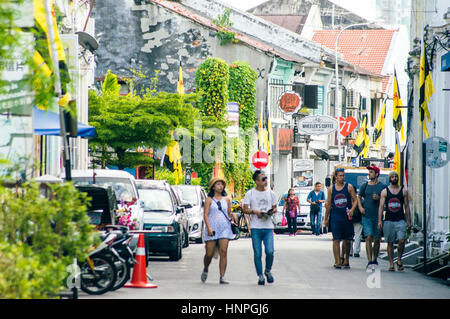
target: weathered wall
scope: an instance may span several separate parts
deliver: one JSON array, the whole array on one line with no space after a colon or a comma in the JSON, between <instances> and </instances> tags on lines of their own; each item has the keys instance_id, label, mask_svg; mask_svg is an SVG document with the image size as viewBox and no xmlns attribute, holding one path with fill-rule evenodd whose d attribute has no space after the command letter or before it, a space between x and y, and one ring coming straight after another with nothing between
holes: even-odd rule
<instances>
[{"instance_id":1,"label":"weathered wall","mask_svg":"<svg viewBox=\"0 0 450 319\"><path fill-rule=\"evenodd\" d=\"M158 90L175 92L178 78L179 56L182 60L183 66L184 85L187 92L194 88L195 72L198 67L208 56L219 57L230 63L239 60L248 61L252 68L259 73L264 69L257 81L257 94L258 106L261 100L265 100L265 82L272 58L260 51L241 43L221 46L220 40L215 37L215 31L156 4L151 3L140 5L136 5L133 0L119 0L117 6L112 6L106 0L97 0L95 16L97 33L102 32L100 47L97 53L97 66L96 73L97 77L103 76L109 69L120 76L131 76L130 68L137 69L141 66L143 72L153 76L155 70L160 70Z\"/></svg>"}]
</instances>

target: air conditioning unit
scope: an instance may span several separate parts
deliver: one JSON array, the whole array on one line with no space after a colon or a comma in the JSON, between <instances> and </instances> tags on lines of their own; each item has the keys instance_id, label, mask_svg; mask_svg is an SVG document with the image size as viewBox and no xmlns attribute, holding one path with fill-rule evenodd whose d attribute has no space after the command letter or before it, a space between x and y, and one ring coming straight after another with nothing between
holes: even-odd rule
<instances>
[{"instance_id":1,"label":"air conditioning unit","mask_svg":"<svg viewBox=\"0 0 450 319\"><path fill-rule=\"evenodd\" d=\"M346 95L346 108L349 109L354 109L359 108L360 104L360 94L354 90L347 90Z\"/></svg>"}]
</instances>

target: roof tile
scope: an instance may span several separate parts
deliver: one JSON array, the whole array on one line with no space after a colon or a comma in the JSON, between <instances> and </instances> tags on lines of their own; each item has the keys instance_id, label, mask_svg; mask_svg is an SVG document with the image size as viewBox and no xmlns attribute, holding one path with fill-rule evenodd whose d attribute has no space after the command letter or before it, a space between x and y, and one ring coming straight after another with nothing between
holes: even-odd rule
<instances>
[{"instance_id":1,"label":"roof tile","mask_svg":"<svg viewBox=\"0 0 450 319\"><path fill-rule=\"evenodd\" d=\"M394 33L399 30L381 30L347 30L341 33L338 45L338 52L342 54L345 61L362 67L377 74L381 75L382 70L391 44ZM316 31L313 37L313 41L329 48L335 51L335 42L340 30L319 30L321 31Z\"/></svg>"}]
</instances>

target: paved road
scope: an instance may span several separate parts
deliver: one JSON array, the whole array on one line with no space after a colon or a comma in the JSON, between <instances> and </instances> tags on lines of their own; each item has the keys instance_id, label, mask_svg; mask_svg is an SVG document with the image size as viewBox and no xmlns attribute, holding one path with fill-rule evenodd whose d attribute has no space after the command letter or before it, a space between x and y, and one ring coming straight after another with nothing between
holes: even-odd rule
<instances>
[{"instance_id":1,"label":"paved road","mask_svg":"<svg viewBox=\"0 0 450 319\"><path fill-rule=\"evenodd\" d=\"M379 272L366 272L367 261L363 250L360 258L350 258L351 270L337 270L332 267L333 261L331 246L331 238L329 234L318 237L313 236L305 232L295 237L275 235L275 260L272 273L276 279L273 285L257 286L257 277L254 269L251 239L243 238L230 243L228 266L226 276L231 285L219 285L218 259L212 261L207 282L203 284L200 280L204 250L204 245L194 244L183 250L183 259L178 262L172 262L165 258L151 258L148 271L154 279L153 283L159 286L155 289L137 289L125 288L99 296L90 296L80 292L80 298L94 298L195 299L241 299L279 299L316 298L335 299L360 298L364 299L379 298L445 298L450 299L450 287L435 279L425 277L417 272L407 269L403 272L388 273L388 262L380 259ZM386 251L386 245L382 243L381 251Z\"/></svg>"}]
</instances>

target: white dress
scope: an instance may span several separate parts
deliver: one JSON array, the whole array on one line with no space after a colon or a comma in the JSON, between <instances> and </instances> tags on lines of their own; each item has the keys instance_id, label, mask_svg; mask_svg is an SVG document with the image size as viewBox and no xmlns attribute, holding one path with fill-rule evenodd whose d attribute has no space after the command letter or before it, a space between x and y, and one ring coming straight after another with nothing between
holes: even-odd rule
<instances>
[{"instance_id":1,"label":"white dress","mask_svg":"<svg viewBox=\"0 0 450 319\"><path fill-rule=\"evenodd\" d=\"M226 199L222 198L219 202L221 203L222 211L220 211L217 204L215 199L213 199L209 209L209 223L212 230L215 231L215 235L209 237L207 229L205 224L204 241L209 241L221 239L234 239L235 235L233 233L231 229L231 224L228 218L228 208Z\"/></svg>"}]
</instances>

